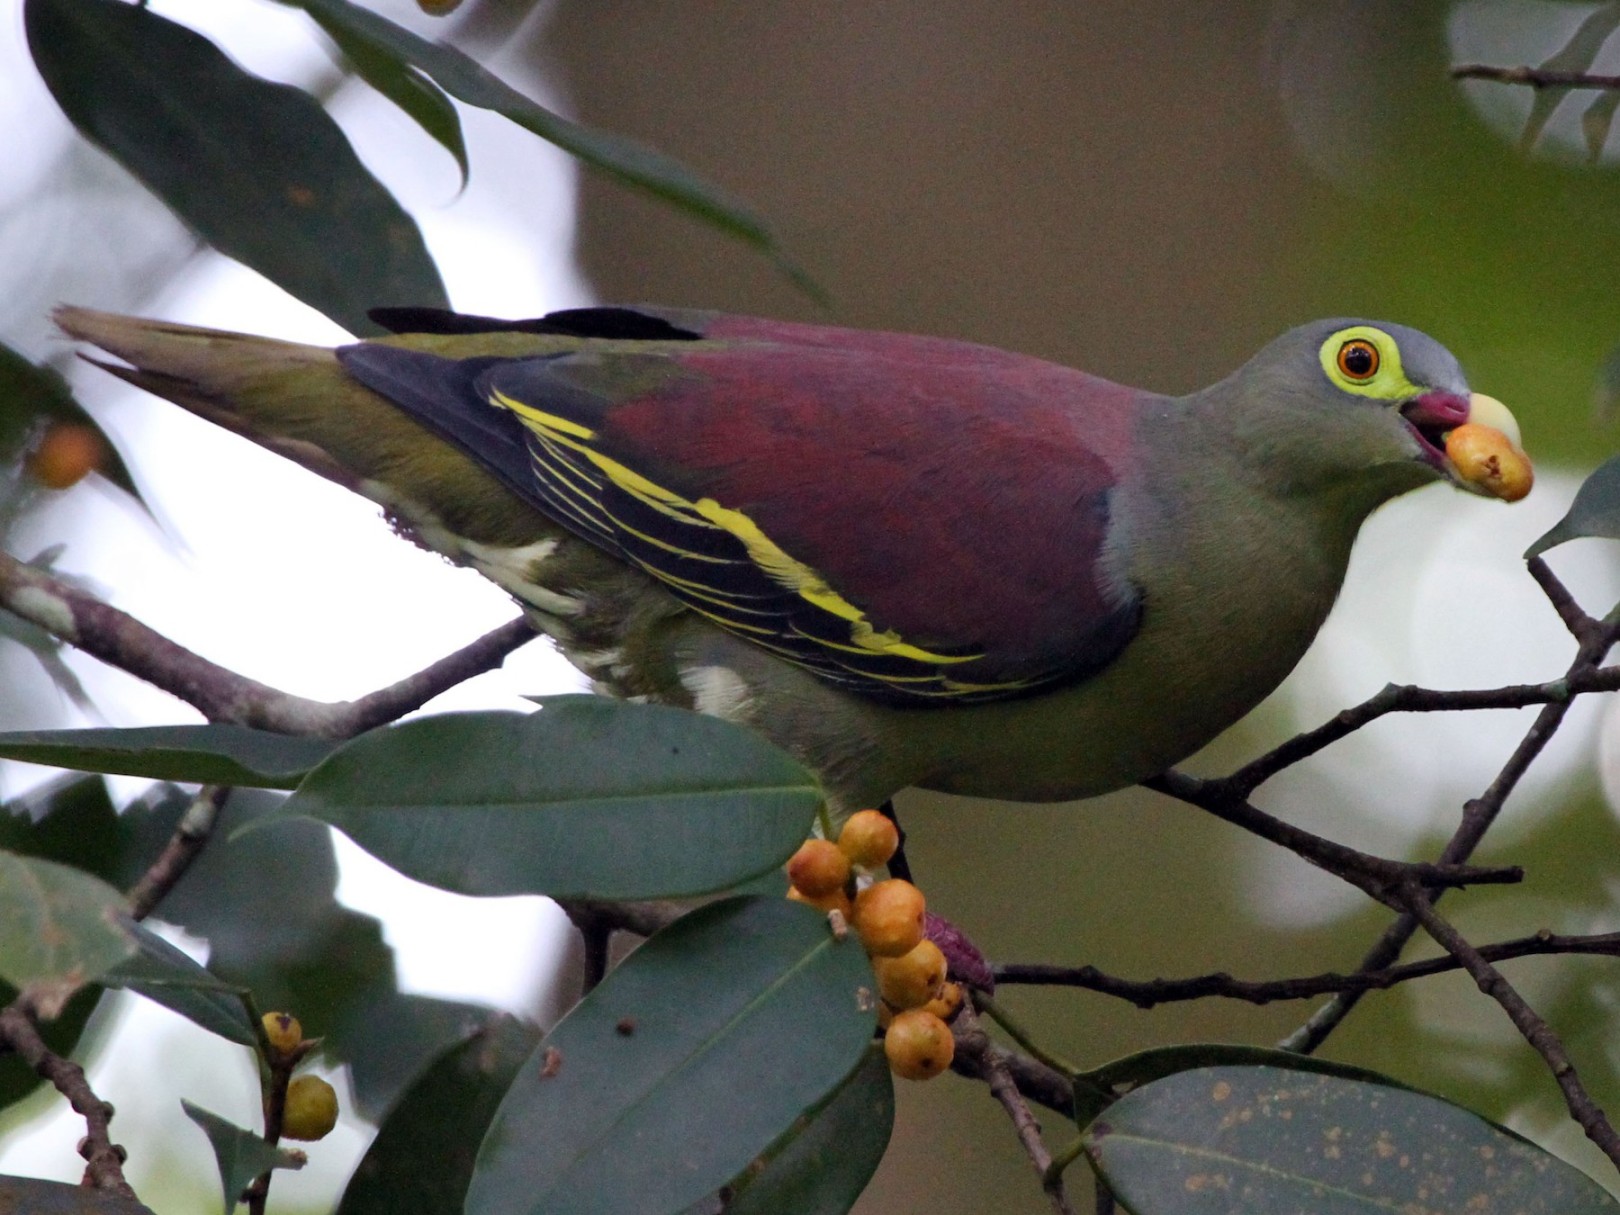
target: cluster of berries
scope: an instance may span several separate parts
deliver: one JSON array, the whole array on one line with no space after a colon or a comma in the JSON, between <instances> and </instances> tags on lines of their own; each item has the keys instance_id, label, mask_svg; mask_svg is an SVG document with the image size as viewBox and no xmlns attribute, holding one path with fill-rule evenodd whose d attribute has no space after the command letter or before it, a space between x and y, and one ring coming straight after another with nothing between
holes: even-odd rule
<instances>
[{"instance_id":1,"label":"cluster of berries","mask_svg":"<svg viewBox=\"0 0 1620 1215\"><path fill-rule=\"evenodd\" d=\"M287 1085L281 1131L282 1137L302 1141L318 1140L328 1135L337 1123L338 1103L335 1090L325 1079L311 1075L292 1077ZM301 1023L288 1013L272 1012L264 1015L262 1021L268 1048L268 1060L272 1068L290 1070L317 1044L304 1039Z\"/></svg>"},{"instance_id":2,"label":"cluster of berries","mask_svg":"<svg viewBox=\"0 0 1620 1215\"><path fill-rule=\"evenodd\" d=\"M874 880L870 872L887 864L899 845L898 832L891 820L875 810L863 810L849 817L836 841L808 839L788 862L789 898L841 916L855 931L871 959L880 997L879 1016L888 1063L897 1076L917 1080L932 1078L950 1067L955 1044L947 1022L956 1015L964 997L960 984L947 980L947 960L938 946L924 936L926 908L923 892L904 879Z\"/></svg>"}]
</instances>

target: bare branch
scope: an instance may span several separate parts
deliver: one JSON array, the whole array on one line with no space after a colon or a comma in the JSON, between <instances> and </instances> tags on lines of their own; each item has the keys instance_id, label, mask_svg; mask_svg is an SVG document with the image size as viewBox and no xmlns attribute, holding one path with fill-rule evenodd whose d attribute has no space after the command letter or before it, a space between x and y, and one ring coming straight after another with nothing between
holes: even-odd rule
<instances>
[{"instance_id":1,"label":"bare branch","mask_svg":"<svg viewBox=\"0 0 1620 1215\"><path fill-rule=\"evenodd\" d=\"M1558 1035L1483 956L1435 911L1428 893L1414 883L1404 894L1409 910L1431 937L1461 963L1484 993L1496 1000L1525 1039L1540 1054L1559 1085L1571 1116L1616 1166L1620 1168L1620 1137L1602 1110L1588 1094Z\"/></svg>"},{"instance_id":2,"label":"bare branch","mask_svg":"<svg viewBox=\"0 0 1620 1215\"><path fill-rule=\"evenodd\" d=\"M1064 1191L1061 1171L1053 1171L1051 1155L1041 1135L1041 1129L1008 1065L1007 1053L997 1046L979 1021L971 998L964 1002L952 1026L957 1056L974 1069L972 1073L985 1080L992 1094L1008 1114L1019 1140L1041 1180L1043 1188L1058 1215L1075 1215Z\"/></svg>"},{"instance_id":3,"label":"bare branch","mask_svg":"<svg viewBox=\"0 0 1620 1215\"><path fill-rule=\"evenodd\" d=\"M136 1196L123 1175L124 1149L110 1140L110 1121L114 1113L113 1107L95 1095L80 1066L53 1053L40 1035L23 1001L19 1000L0 1011L0 1042L10 1047L38 1075L52 1084L69 1102L74 1111L86 1120L87 1133L78 1150L87 1162L83 1184L134 1200Z\"/></svg>"},{"instance_id":4,"label":"bare branch","mask_svg":"<svg viewBox=\"0 0 1620 1215\"><path fill-rule=\"evenodd\" d=\"M1035 963L1005 964L994 968L996 983L1075 987L1122 999L1146 1010L1167 1003L1209 998L1226 998L1261 1005L1284 1000L1313 998L1330 993L1387 989L1401 983L1459 969L1462 963L1452 955L1378 969L1344 974L1329 972L1296 978L1264 981L1241 980L1221 971L1182 979L1129 980L1108 974L1092 966L1067 967ZM1551 954L1620 956L1620 933L1567 936L1544 931L1533 935L1477 947L1480 956L1491 962Z\"/></svg>"},{"instance_id":5,"label":"bare branch","mask_svg":"<svg viewBox=\"0 0 1620 1215\"><path fill-rule=\"evenodd\" d=\"M230 789L226 787L212 786L201 789L181 817L164 848L128 893L133 919L145 919L185 873L211 837L221 808Z\"/></svg>"},{"instance_id":6,"label":"bare branch","mask_svg":"<svg viewBox=\"0 0 1620 1215\"><path fill-rule=\"evenodd\" d=\"M1537 90L1550 87L1603 90L1620 90L1620 76L1558 70L1526 66L1506 67L1481 64L1464 64L1451 68L1452 79L1482 79L1501 83L1527 86Z\"/></svg>"},{"instance_id":7,"label":"bare branch","mask_svg":"<svg viewBox=\"0 0 1620 1215\"><path fill-rule=\"evenodd\" d=\"M0 552L0 606L48 631L52 635L189 703L211 721L247 725L289 734L322 737L348 737L399 716L474 675L499 666L508 654L535 636L532 626L519 617L395 684L351 702L322 702L291 695L212 663L69 582Z\"/></svg>"}]
</instances>

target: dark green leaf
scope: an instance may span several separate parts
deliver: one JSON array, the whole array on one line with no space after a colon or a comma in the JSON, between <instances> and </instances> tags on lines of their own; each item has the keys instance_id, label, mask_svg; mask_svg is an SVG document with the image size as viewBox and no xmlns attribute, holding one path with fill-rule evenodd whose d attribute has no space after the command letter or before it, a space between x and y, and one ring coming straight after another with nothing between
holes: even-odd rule
<instances>
[{"instance_id":1,"label":"dark green leaf","mask_svg":"<svg viewBox=\"0 0 1620 1215\"><path fill-rule=\"evenodd\" d=\"M1539 65L1542 69L1578 73L1588 71L1610 35L1620 26L1620 3L1609 3L1590 13L1582 22L1565 46ZM1533 92L1532 106L1521 137L1521 148L1527 152L1533 147L1555 110L1571 90L1566 86L1537 88Z\"/></svg>"},{"instance_id":2,"label":"dark green leaf","mask_svg":"<svg viewBox=\"0 0 1620 1215\"><path fill-rule=\"evenodd\" d=\"M87 771L149 777L182 782L289 789L341 744L334 741L297 737L232 725L209 724L119 729L89 729L0 733L0 757Z\"/></svg>"},{"instance_id":3,"label":"dark green leaf","mask_svg":"<svg viewBox=\"0 0 1620 1215\"><path fill-rule=\"evenodd\" d=\"M480 1141L519 1067L530 1057L540 1036L538 1029L503 1015L440 1058L412 1085L385 1120L345 1190L337 1215L397 1215L405 1211L460 1212Z\"/></svg>"},{"instance_id":4,"label":"dark green leaf","mask_svg":"<svg viewBox=\"0 0 1620 1215\"><path fill-rule=\"evenodd\" d=\"M136 1201L82 1186L27 1178L0 1176L0 1211L8 1215L154 1215L150 1209Z\"/></svg>"},{"instance_id":5,"label":"dark green leaf","mask_svg":"<svg viewBox=\"0 0 1620 1215\"><path fill-rule=\"evenodd\" d=\"M1585 480L1564 517L1525 551L1525 559L1530 559L1572 539L1590 537L1620 539L1620 455L1610 458Z\"/></svg>"},{"instance_id":6,"label":"dark green leaf","mask_svg":"<svg viewBox=\"0 0 1620 1215\"><path fill-rule=\"evenodd\" d=\"M1185 1045L1153 1048L1120 1058L1077 1077L1075 1106L1076 1119L1081 1129L1114 1100L1111 1094L1117 1088L1137 1088L1178 1073L1205 1067L1232 1065L1265 1066L1329 1075L1370 1083L1406 1088L1401 1082L1371 1070L1280 1049L1227 1043L1193 1043Z\"/></svg>"},{"instance_id":7,"label":"dark green leaf","mask_svg":"<svg viewBox=\"0 0 1620 1215\"><path fill-rule=\"evenodd\" d=\"M86 425L101 430L96 422L79 404L62 376L51 368L36 365L8 346L0 343L0 463L16 458L38 419L46 419ZM126 466L109 439L100 473L137 500L141 500Z\"/></svg>"},{"instance_id":8,"label":"dark green leaf","mask_svg":"<svg viewBox=\"0 0 1620 1215\"><path fill-rule=\"evenodd\" d=\"M256 270L356 334L380 333L365 312L383 302L446 305L444 288L414 222L361 164L341 130L311 97L296 88L267 82L238 68L207 39L143 6L112 0L25 0L28 43L39 71L63 111L86 136L108 151L214 247Z\"/></svg>"},{"instance_id":9,"label":"dark green leaf","mask_svg":"<svg viewBox=\"0 0 1620 1215\"><path fill-rule=\"evenodd\" d=\"M678 1212L733 1178L832 1093L863 1059L874 1028L871 970L855 936L836 942L821 915L785 900L738 898L706 905L653 937L617 968L546 1037L510 1088L485 1138L466 1203L466 1215L636 1215Z\"/></svg>"},{"instance_id":10,"label":"dark green leaf","mask_svg":"<svg viewBox=\"0 0 1620 1215\"><path fill-rule=\"evenodd\" d=\"M1606 90L1599 93L1582 114L1581 124L1590 159L1595 163L1600 158L1612 127L1617 107L1620 107L1620 90Z\"/></svg>"},{"instance_id":11,"label":"dark green leaf","mask_svg":"<svg viewBox=\"0 0 1620 1215\"><path fill-rule=\"evenodd\" d=\"M102 985L134 991L176 1012L213 1033L245 1046L257 1047L257 1034L241 998L244 989L218 978L181 951L139 923L132 926L139 951L101 976Z\"/></svg>"},{"instance_id":12,"label":"dark green leaf","mask_svg":"<svg viewBox=\"0 0 1620 1215\"><path fill-rule=\"evenodd\" d=\"M783 254L773 233L751 210L674 159L637 142L573 122L527 98L452 46L426 40L347 0L293 0L323 24L338 24L419 69L451 96L467 104L494 111L621 182L643 190L765 253L802 289L820 299L822 291Z\"/></svg>"},{"instance_id":13,"label":"dark green leaf","mask_svg":"<svg viewBox=\"0 0 1620 1215\"><path fill-rule=\"evenodd\" d=\"M820 797L813 777L784 753L742 727L681 710L578 696L554 698L537 713L481 712L425 718L370 732L349 743L308 775L278 817L307 816L335 826L383 861L416 880L470 895L540 894L619 899L693 895L726 888L781 865L805 837Z\"/></svg>"},{"instance_id":14,"label":"dark green leaf","mask_svg":"<svg viewBox=\"0 0 1620 1215\"><path fill-rule=\"evenodd\" d=\"M50 1017L76 989L135 952L134 941L121 920L129 905L119 892L89 873L68 866L0 851L0 978L32 995Z\"/></svg>"},{"instance_id":15,"label":"dark green leaf","mask_svg":"<svg viewBox=\"0 0 1620 1215\"><path fill-rule=\"evenodd\" d=\"M880 1043L868 1046L862 1063L825 1106L795 1127L734 1181L724 1215L776 1215L785 1211L798 1215L843 1215L852 1208L881 1161L893 1128L894 1096L891 1073Z\"/></svg>"},{"instance_id":16,"label":"dark green leaf","mask_svg":"<svg viewBox=\"0 0 1620 1215\"><path fill-rule=\"evenodd\" d=\"M1370 1211L1512 1211L1532 1215L1589 1215L1620 1210L1620 1205L1583 1173L1461 1107L1410 1090L1270 1067L1212 1067L1178 1073L1140 1088L1117 1101L1083 1136L1086 1152L1113 1193L1133 1215L1280 1215L1308 1210L1313 1215L1365 1215Z\"/></svg>"},{"instance_id":17,"label":"dark green leaf","mask_svg":"<svg viewBox=\"0 0 1620 1215\"><path fill-rule=\"evenodd\" d=\"M394 48L378 41L363 28L348 20L348 12L311 12L310 15L333 41L361 78L397 106L427 134L443 146L456 160L464 186L469 172L468 158L459 117L453 104L435 84L402 59Z\"/></svg>"},{"instance_id":18,"label":"dark green leaf","mask_svg":"<svg viewBox=\"0 0 1620 1215\"><path fill-rule=\"evenodd\" d=\"M181 1104L186 1115L205 1132L213 1149L221 1180L224 1215L230 1215L236 1209L238 1196L260 1174L273 1169L300 1170L306 1162L304 1152L276 1147L266 1143L262 1137L182 1098Z\"/></svg>"}]
</instances>

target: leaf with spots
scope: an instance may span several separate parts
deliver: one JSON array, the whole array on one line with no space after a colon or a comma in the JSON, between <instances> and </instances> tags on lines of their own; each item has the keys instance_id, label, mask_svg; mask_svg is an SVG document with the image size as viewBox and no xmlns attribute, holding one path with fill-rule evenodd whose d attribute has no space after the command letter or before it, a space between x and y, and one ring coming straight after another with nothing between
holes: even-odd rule
<instances>
[{"instance_id":1,"label":"leaf with spots","mask_svg":"<svg viewBox=\"0 0 1620 1215\"><path fill-rule=\"evenodd\" d=\"M1620 1203L1582 1173L1527 1141L1456 1105L1409 1089L1275 1067L1217 1066L1185 1071L1145 1085L1115 1102L1081 1139L1093 1165L1123 1207L1134 1215L1294 1215L1369 1215L1373 1212L1513 1212L1517 1215L1595 1215L1620 1211Z\"/></svg>"},{"instance_id":2,"label":"leaf with spots","mask_svg":"<svg viewBox=\"0 0 1620 1215\"><path fill-rule=\"evenodd\" d=\"M122 922L128 903L116 889L90 874L69 866L0 850L0 979L22 990L49 1019L77 989L134 953L134 940Z\"/></svg>"}]
</instances>

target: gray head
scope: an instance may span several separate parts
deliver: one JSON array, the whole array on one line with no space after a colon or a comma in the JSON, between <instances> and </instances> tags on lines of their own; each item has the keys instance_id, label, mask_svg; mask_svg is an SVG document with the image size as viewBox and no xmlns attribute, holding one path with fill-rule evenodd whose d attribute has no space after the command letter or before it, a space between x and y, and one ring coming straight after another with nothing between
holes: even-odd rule
<instances>
[{"instance_id":1,"label":"gray head","mask_svg":"<svg viewBox=\"0 0 1620 1215\"><path fill-rule=\"evenodd\" d=\"M1456 358L1430 336L1400 324L1336 317L1297 327L1271 342L1233 375L1189 399L1197 407L1218 410L1246 466L1282 493L1314 492L1343 482L1377 501L1436 479L1448 479L1471 492L1491 492L1463 476L1446 454L1446 434L1471 420L1508 432L1517 446L1517 432L1511 416L1497 401L1472 394Z\"/></svg>"}]
</instances>

